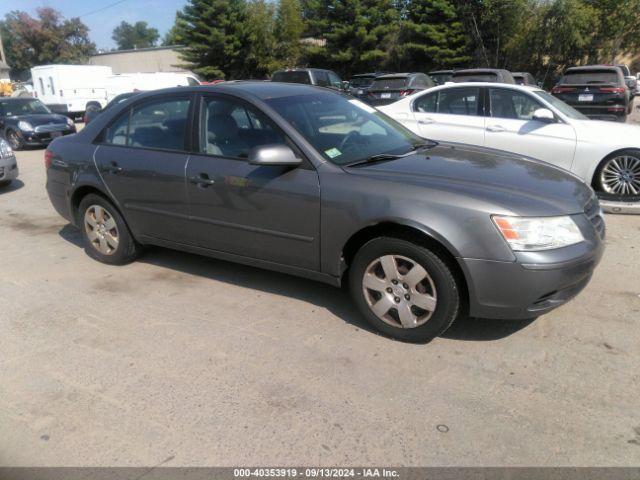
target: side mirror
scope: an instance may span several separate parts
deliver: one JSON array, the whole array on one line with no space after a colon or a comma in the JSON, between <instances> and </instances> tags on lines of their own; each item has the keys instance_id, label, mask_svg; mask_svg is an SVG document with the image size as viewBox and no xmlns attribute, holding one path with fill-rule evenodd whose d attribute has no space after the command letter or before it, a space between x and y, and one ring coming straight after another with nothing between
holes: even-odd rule
<instances>
[{"instance_id":1,"label":"side mirror","mask_svg":"<svg viewBox=\"0 0 640 480\"><path fill-rule=\"evenodd\" d=\"M534 120L546 123L556 123L556 118L552 111L546 108L541 108L534 111L532 118Z\"/></svg>"},{"instance_id":2,"label":"side mirror","mask_svg":"<svg viewBox=\"0 0 640 480\"><path fill-rule=\"evenodd\" d=\"M262 166L297 166L301 164L302 160L296 156L294 152L289 146L282 144L274 144L270 145L264 145L256 147L250 150L248 157L250 164Z\"/></svg>"}]
</instances>

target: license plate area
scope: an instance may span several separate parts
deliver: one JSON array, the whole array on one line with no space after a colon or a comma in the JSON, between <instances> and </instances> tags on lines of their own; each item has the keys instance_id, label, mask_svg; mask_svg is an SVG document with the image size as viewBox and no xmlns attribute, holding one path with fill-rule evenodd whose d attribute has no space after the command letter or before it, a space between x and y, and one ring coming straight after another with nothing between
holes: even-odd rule
<instances>
[{"instance_id":1,"label":"license plate area","mask_svg":"<svg viewBox=\"0 0 640 480\"><path fill-rule=\"evenodd\" d=\"M50 136L52 139L55 138L62 136L62 132L58 131L53 131L55 132L50 132Z\"/></svg>"},{"instance_id":2,"label":"license plate area","mask_svg":"<svg viewBox=\"0 0 640 480\"><path fill-rule=\"evenodd\" d=\"M581 102L592 102L594 98L594 95L592 94L579 94L578 99Z\"/></svg>"},{"instance_id":3,"label":"license plate area","mask_svg":"<svg viewBox=\"0 0 640 480\"><path fill-rule=\"evenodd\" d=\"M391 93L382 93L380 98L387 99L391 98Z\"/></svg>"}]
</instances>

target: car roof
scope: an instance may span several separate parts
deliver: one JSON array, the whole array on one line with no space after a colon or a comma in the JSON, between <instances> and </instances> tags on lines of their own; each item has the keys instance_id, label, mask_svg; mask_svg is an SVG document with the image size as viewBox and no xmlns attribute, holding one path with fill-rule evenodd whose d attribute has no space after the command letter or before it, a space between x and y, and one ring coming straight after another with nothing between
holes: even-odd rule
<instances>
[{"instance_id":1,"label":"car roof","mask_svg":"<svg viewBox=\"0 0 640 480\"><path fill-rule=\"evenodd\" d=\"M434 70L436 71L432 71L428 72L429 75L434 74L444 74L453 73L456 71L454 70Z\"/></svg>"},{"instance_id":2,"label":"car roof","mask_svg":"<svg viewBox=\"0 0 640 480\"><path fill-rule=\"evenodd\" d=\"M274 73L299 72L319 71L328 72L332 72L334 71L328 69L314 68L305 68L299 67L301 68L293 68L281 69L274 72Z\"/></svg>"},{"instance_id":3,"label":"car roof","mask_svg":"<svg viewBox=\"0 0 640 480\"><path fill-rule=\"evenodd\" d=\"M569 72L580 71L600 70L613 71L618 71L623 72L619 67L611 65L589 65L587 66L581 66L571 67L565 70L565 73Z\"/></svg>"},{"instance_id":4,"label":"car roof","mask_svg":"<svg viewBox=\"0 0 640 480\"><path fill-rule=\"evenodd\" d=\"M509 83L489 82L472 82L454 83L452 82L437 86L427 90L427 91L431 91L449 88L463 88L484 87L497 88L495 87L507 88L515 90L532 91L543 91L543 89L534 85L521 85Z\"/></svg>"},{"instance_id":5,"label":"car roof","mask_svg":"<svg viewBox=\"0 0 640 480\"><path fill-rule=\"evenodd\" d=\"M406 72L404 73L397 73L385 74L377 77L376 80L381 79L401 78L405 78L414 75L422 74L422 72Z\"/></svg>"}]
</instances>

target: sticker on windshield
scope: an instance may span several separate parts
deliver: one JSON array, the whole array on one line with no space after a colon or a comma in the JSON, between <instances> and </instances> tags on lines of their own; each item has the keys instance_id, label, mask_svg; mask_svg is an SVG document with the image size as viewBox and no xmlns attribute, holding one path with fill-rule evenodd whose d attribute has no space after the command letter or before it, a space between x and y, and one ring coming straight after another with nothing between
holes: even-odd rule
<instances>
[{"instance_id":1,"label":"sticker on windshield","mask_svg":"<svg viewBox=\"0 0 640 480\"><path fill-rule=\"evenodd\" d=\"M339 156L343 153L340 150L334 147L324 151L324 153L332 159Z\"/></svg>"}]
</instances>

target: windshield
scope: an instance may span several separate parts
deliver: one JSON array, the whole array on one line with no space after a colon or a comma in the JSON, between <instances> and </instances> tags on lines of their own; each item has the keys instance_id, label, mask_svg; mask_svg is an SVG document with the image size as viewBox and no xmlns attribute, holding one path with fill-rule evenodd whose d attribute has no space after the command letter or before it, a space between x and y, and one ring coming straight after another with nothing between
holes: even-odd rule
<instances>
[{"instance_id":1,"label":"windshield","mask_svg":"<svg viewBox=\"0 0 640 480\"><path fill-rule=\"evenodd\" d=\"M392 78L377 79L373 82L372 87L373 90L398 89L403 89L407 86L409 79L406 77L390 77Z\"/></svg>"},{"instance_id":2,"label":"windshield","mask_svg":"<svg viewBox=\"0 0 640 480\"><path fill-rule=\"evenodd\" d=\"M276 82L295 83L307 84L311 84L311 79L309 73L306 71L281 71L279 72L275 72L272 77L272 81Z\"/></svg>"},{"instance_id":3,"label":"windshield","mask_svg":"<svg viewBox=\"0 0 640 480\"><path fill-rule=\"evenodd\" d=\"M11 99L13 100L0 101L0 114L7 116L13 116L33 114L48 114L52 112L40 101L36 99Z\"/></svg>"},{"instance_id":4,"label":"windshield","mask_svg":"<svg viewBox=\"0 0 640 480\"><path fill-rule=\"evenodd\" d=\"M598 70L584 71L567 72L561 79L559 83L562 84L576 85L595 84L618 84L618 76L617 72L610 70Z\"/></svg>"},{"instance_id":5,"label":"windshield","mask_svg":"<svg viewBox=\"0 0 640 480\"><path fill-rule=\"evenodd\" d=\"M366 87L371 86L374 80L374 77L353 77L355 78L351 78L349 82L351 87Z\"/></svg>"},{"instance_id":6,"label":"windshield","mask_svg":"<svg viewBox=\"0 0 640 480\"><path fill-rule=\"evenodd\" d=\"M265 101L297 130L319 152L328 160L339 165L343 165L364 160L374 155L387 154L405 154L425 141L382 113L358 100L329 92L315 92L307 94L274 98Z\"/></svg>"},{"instance_id":7,"label":"windshield","mask_svg":"<svg viewBox=\"0 0 640 480\"><path fill-rule=\"evenodd\" d=\"M588 120L588 117L587 117L572 107L561 100L545 91L539 90L533 91L533 93L544 100L549 103L555 108L567 117L578 120Z\"/></svg>"}]
</instances>

